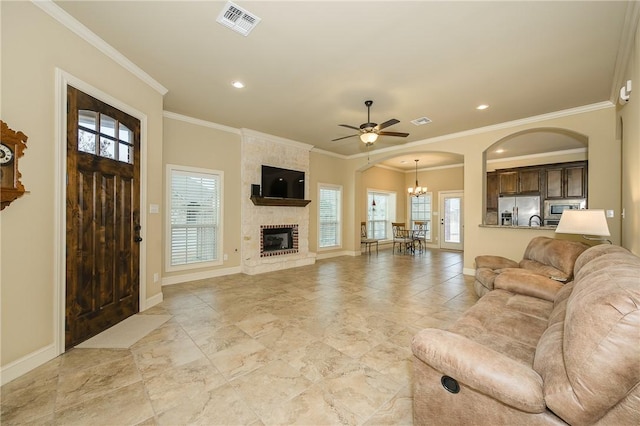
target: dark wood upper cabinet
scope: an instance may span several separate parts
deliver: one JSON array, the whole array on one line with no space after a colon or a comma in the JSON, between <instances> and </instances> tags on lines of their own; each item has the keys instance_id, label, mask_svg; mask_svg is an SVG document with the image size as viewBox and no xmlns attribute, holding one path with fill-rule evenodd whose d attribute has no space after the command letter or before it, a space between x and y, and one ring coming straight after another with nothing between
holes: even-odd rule
<instances>
[{"instance_id":1,"label":"dark wood upper cabinet","mask_svg":"<svg viewBox=\"0 0 640 426\"><path fill-rule=\"evenodd\" d=\"M532 193L540 194L540 169L525 169L518 172L519 184L519 193L523 194Z\"/></svg>"},{"instance_id":2,"label":"dark wood upper cabinet","mask_svg":"<svg viewBox=\"0 0 640 426\"><path fill-rule=\"evenodd\" d=\"M580 166L572 167L565 168L566 190L566 196L569 198L586 198L586 169L584 165Z\"/></svg>"},{"instance_id":3,"label":"dark wood upper cabinet","mask_svg":"<svg viewBox=\"0 0 640 426\"><path fill-rule=\"evenodd\" d=\"M487 178L486 193L487 197L486 202L486 208L489 210L496 210L497 212L498 206L499 191L498 186L498 174L495 172L487 172Z\"/></svg>"},{"instance_id":4,"label":"dark wood upper cabinet","mask_svg":"<svg viewBox=\"0 0 640 426\"><path fill-rule=\"evenodd\" d=\"M550 168L545 170L546 198L562 198L563 194L562 175L563 177L562 168Z\"/></svg>"},{"instance_id":5,"label":"dark wood upper cabinet","mask_svg":"<svg viewBox=\"0 0 640 426\"><path fill-rule=\"evenodd\" d=\"M507 172L498 172L498 176L499 192L500 195L513 194L518 194L518 171L509 171Z\"/></svg>"},{"instance_id":6,"label":"dark wood upper cabinet","mask_svg":"<svg viewBox=\"0 0 640 426\"><path fill-rule=\"evenodd\" d=\"M546 192L545 194L547 199L578 198L587 198L587 178L588 170L586 162L575 162L557 165L554 165L554 167L545 169L545 182Z\"/></svg>"}]
</instances>

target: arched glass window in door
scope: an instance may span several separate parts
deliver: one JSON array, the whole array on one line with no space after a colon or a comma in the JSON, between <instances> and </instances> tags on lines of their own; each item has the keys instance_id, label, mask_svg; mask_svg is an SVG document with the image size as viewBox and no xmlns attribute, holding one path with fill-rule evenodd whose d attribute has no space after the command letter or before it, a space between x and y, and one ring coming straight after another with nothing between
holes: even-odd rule
<instances>
[{"instance_id":1,"label":"arched glass window in door","mask_svg":"<svg viewBox=\"0 0 640 426\"><path fill-rule=\"evenodd\" d=\"M89 110L79 110L78 133L78 150L84 152L126 163L132 164L134 156L133 147L133 131L115 119L107 115L97 112Z\"/></svg>"}]
</instances>

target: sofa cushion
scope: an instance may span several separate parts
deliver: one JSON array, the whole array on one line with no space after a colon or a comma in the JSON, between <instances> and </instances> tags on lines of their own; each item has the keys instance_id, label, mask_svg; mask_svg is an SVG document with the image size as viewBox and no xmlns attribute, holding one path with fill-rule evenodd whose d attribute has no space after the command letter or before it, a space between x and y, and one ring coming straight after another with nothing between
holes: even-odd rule
<instances>
[{"instance_id":1,"label":"sofa cushion","mask_svg":"<svg viewBox=\"0 0 640 426\"><path fill-rule=\"evenodd\" d=\"M571 279L573 272L575 262L579 255L586 250L589 246L583 243L566 240L562 240L539 236L532 239L525 250L523 259L520 263L520 267L531 269L537 271L541 266L552 267L548 270L542 267L540 273L549 277L556 276L565 280Z\"/></svg>"},{"instance_id":2,"label":"sofa cushion","mask_svg":"<svg viewBox=\"0 0 640 426\"><path fill-rule=\"evenodd\" d=\"M563 292L559 294L552 313L549 326L541 338L535 355L534 368L543 378L546 405L555 413L570 424L593 424L604 418L622 423L637 420L640 409L640 365L639 358L640 338L640 258L632 255L625 250L611 246L597 246L584 252L585 259L576 260L576 275L572 291L568 296Z\"/></svg>"}]
</instances>

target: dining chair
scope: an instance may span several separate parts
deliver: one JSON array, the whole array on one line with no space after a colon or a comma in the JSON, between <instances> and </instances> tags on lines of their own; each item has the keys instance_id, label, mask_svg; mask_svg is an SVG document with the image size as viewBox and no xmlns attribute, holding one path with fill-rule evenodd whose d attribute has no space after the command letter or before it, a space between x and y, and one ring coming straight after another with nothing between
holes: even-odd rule
<instances>
[{"instance_id":1,"label":"dining chair","mask_svg":"<svg viewBox=\"0 0 640 426\"><path fill-rule=\"evenodd\" d=\"M393 237L393 241L392 252L395 253L395 247L397 243L399 246L399 250L401 253L404 247L405 253L410 249L413 253L414 248L410 230L406 229L404 222L393 222L392 225Z\"/></svg>"},{"instance_id":2,"label":"dining chair","mask_svg":"<svg viewBox=\"0 0 640 426\"><path fill-rule=\"evenodd\" d=\"M413 230L412 237L414 241L414 244L417 243L420 251L422 252L423 248L426 247L426 242L427 240L426 235L428 228L428 222L424 221L414 221L414 226Z\"/></svg>"},{"instance_id":3,"label":"dining chair","mask_svg":"<svg viewBox=\"0 0 640 426\"><path fill-rule=\"evenodd\" d=\"M363 244L365 247L365 251L369 254L371 254L371 245L375 245L376 249L376 253L378 253L378 244L379 240L377 239L372 238L368 238L367 233L367 227L366 222L361 222L361 249Z\"/></svg>"}]
</instances>

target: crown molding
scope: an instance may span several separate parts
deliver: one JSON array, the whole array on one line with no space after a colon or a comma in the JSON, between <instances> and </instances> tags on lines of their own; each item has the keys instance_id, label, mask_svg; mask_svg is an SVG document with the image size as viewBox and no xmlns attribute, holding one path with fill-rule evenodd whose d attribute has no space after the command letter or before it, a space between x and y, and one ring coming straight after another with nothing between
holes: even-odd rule
<instances>
[{"instance_id":1,"label":"crown molding","mask_svg":"<svg viewBox=\"0 0 640 426\"><path fill-rule=\"evenodd\" d=\"M164 96L169 90L163 86L113 47L57 5L51 0L32 0L32 3L56 20L65 27L77 35L82 39L94 47L137 77L145 83Z\"/></svg>"},{"instance_id":2,"label":"crown molding","mask_svg":"<svg viewBox=\"0 0 640 426\"><path fill-rule=\"evenodd\" d=\"M168 111L164 110L163 113L163 117L169 119L180 121L199 126L210 128L227 132L239 135L242 133L239 129L204 120L199 119Z\"/></svg>"},{"instance_id":3,"label":"crown molding","mask_svg":"<svg viewBox=\"0 0 640 426\"><path fill-rule=\"evenodd\" d=\"M408 143L398 146L385 148L367 153L355 154L348 157L348 159L353 159L362 157L366 155L393 152L403 150L410 147L417 147L443 141L459 138L467 137L500 130L531 124L554 119L616 107L614 103L610 101L604 101L597 103L583 106L539 115L483 127L450 134Z\"/></svg>"},{"instance_id":4,"label":"crown molding","mask_svg":"<svg viewBox=\"0 0 640 426\"><path fill-rule=\"evenodd\" d=\"M620 89L624 84L628 64L632 54L636 30L640 20L640 2L636 1L628 1L625 15L625 19L622 28L615 64L610 97L610 101L615 105L618 101Z\"/></svg>"},{"instance_id":5,"label":"crown molding","mask_svg":"<svg viewBox=\"0 0 640 426\"><path fill-rule=\"evenodd\" d=\"M314 147L310 150L313 152L319 153L325 155L334 157L345 160L347 160L351 158L353 158L346 155L341 154Z\"/></svg>"},{"instance_id":6,"label":"crown molding","mask_svg":"<svg viewBox=\"0 0 640 426\"><path fill-rule=\"evenodd\" d=\"M583 153L589 152L587 148L576 148L572 149L557 151L526 155L513 157L508 157L496 159L487 160L487 164L500 163L500 162L511 161L525 160L529 159L549 157L554 156L567 155Z\"/></svg>"}]
</instances>

